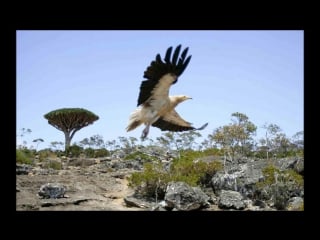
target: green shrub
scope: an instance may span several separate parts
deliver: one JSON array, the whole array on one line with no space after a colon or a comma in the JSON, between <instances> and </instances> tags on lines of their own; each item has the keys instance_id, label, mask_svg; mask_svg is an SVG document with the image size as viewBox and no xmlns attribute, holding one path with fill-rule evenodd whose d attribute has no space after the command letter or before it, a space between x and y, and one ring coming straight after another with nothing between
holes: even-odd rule
<instances>
[{"instance_id":1,"label":"green shrub","mask_svg":"<svg viewBox=\"0 0 320 240\"><path fill-rule=\"evenodd\" d=\"M105 148L95 149L88 147L90 148L87 148L82 151L85 155L86 157L90 158L105 157L110 155L110 152L106 149Z\"/></svg>"},{"instance_id":2,"label":"green shrub","mask_svg":"<svg viewBox=\"0 0 320 240\"><path fill-rule=\"evenodd\" d=\"M253 153L253 156L256 158L262 159L266 159L267 158L267 154L266 151L257 151Z\"/></svg>"},{"instance_id":3,"label":"green shrub","mask_svg":"<svg viewBox=\"0 0 320 240\"><path fill-rule=\"evenodd\" d=\"M83 151L86 157L90 158L94 158L95 156L95 150L94 149L89 147L89 148L84 149Z\"/></svg>"},{"instance_id":4,"label":"green shrub","mask_svg":"<svg viewBox=\"0 0 320 240\"><path fill-rule=\"evenodd\" d=\"M33 149L29 149L25 147L21 147L23 148L19 148L16 150L23 152L25 156L27 156L29 158L33 159L35 157L36 153L37 152Z\"/></svg>"},{"instance_id":5,"label":"green shrub","mask_svg":"<svg viewBox=\"0 0 320 240\"><path fill-rule=\"evenodd\" d=\"M32 164L33 162L31 157L27 155L29 154L27 153L23 150L17 149L16 152L16 163L25 164Z\"/></svg>"},{"instance_id":6,"label":"green shrub","mask_svg":"<svg viewBox=\"0 0 320 240\"><path fill-rule=\"evenodd\" d=\"M67 150L66 153L68 157L79 157L82 152L83 152L83 148L79 146L74 144L75 145L70 146Z\"/></svg>"},{"instance_id":7,"label":"green shrub","mask_svg":"<svg viewBox=\"0 0 320 240\"><path fill-rule=\"evenodd\" d=\"M38 151L39 159L40 163L41 162L48 158L56 158L57 156L57 154L51 150L49 149L45 149Z\"/></svg>"},{"instance_id":8,"label":"green shrub","mask_svg":"<svg viewBox=\"0 0 320 240\"><path fill-rule=\"evenodd\" d=\"M303 187L304 182L303 177L292 169L282 171L273 165L269 165L262 170L262 172L264 177L263 181L256 183L256 187L258 195L257 194L258 198L265 199L265 200L272 199L275 207L279 210L284 210L288 204L288 201L293 193L295 194L301 191Z\"/></svg>"},{"instance_id":9,"label":"green shrub","mask_svg":"<svg viewBox=\"0 0 320 240\"><path fill-rule=\"evenodd\" d=\"M180 158L174 159L168 171L164 169L164 164L158 161L150 163L145 163L143 172L137 172L132 174L129 178L129 186L136 187L138 192L145 196L150 197L154 197L163 198L168 182L173 181L181 181L185 182L191 186L196 186L203 185L207 183L207 179L211 179L214 174L219 170L223 168L221 162L213 161L209 163L198 161L200 162L194 162L199 156L203 156L202 153L195 151L184 151Z\"/></svg>"},{"instance_id":10,"label":"green shrub","mask_svg":"<svg viewBox=\"0 0 320 240\"><path fill-rule=\"evenodd\" d=\"M66 155L64 151L60 150L57 150L53 152L51 150L52 156L53 157L61 157Z\"/></svg>"},{"instance_id":11,"label":"green shrub","mask_svg":"<svg viewBox=\"0 0 320 240\"><path fill-rule=\"evenodd\" d=\"M217 148L208 148L202 151L202 153L206 156L223 156L224 154L222 150Z\"/></svg>"},{"instance_id":12,"label":"green shrub","mask_svg":"<svg viewBox=\"0 0 320 240\"><path fill-rule=\"evenodd\" d=\"M300 187L302 187L304 183L303 176L302 176L292 169L282 171L276 167L274 165L270 164L262 170L263 176L264 176L264 180L260 182L257 182L256 185L258 188L262 188L268 185L271 185L276 183L276 182L275 176L278 176L276 181L288 183L290 182L295 184Z\"/></svg>"},{"instance_id":13,"label":"green shrub","mask_svg":"<svg viewBox=\"0 0 320 240\"><path fill-rule=\"evenodd\" d=\"M127 160L134 160L138 159L144 161L156 161L157 159L156 157L148 155L144 153L139 151L136 151L131 153L127 155L126 155L124 159Z\"/></svg>"},{"instance_id":14,"label":"green shrub","mask_svg":"<svg viewBox=\"0 0 320 240\"><path fill-rule=\"evenodd\" d=\"M203 152L199 151L193 151L188 150L180 152L180 158L174 159L172 164L170 170L174 178L172 179L175 181L183 181L192 186L203 185L208 185L208 180L210 181L212 177L217 171L222 169L222 164L218 161L213 161L208 163L200 160L196 162L193 160L206 156Z\"/></svg>"},{"instance_id":15,"label":"green shrub","mask_svg":"<svg viewBox=\"0 0 320 240\"><path fill-rule=\"evenodd\" d=\"M50 168L56 170L61 170L62 168L62 163L57 161L52 161L50 160L42 167L46 168Z\"/></svg>"},{"instance_id":16,"label":"green shrub","mask_svg":"<svg viewBox=\"0 0 320 240\"><path fill-rule=\"evenodd\" d=\"M103 148L95 150L94 156L97 157L106 157L110 155L110 153L107 149Z\"/></svg>"},{"instance_id":17,"label":"green shrub","mask_svg":"<svg viewBox=\"0 0 320 240\"><path fill-rule=\"evenodd\" d=\"M137 187L137 192L147 197L156 197L163 198L166 188L167 183L170 181L170 175L165 172L163 166L163 164L159 162L156 162L152 163L145 163L144 166L144 171L142 172L138 172L134 173L128 178L129 184L129 186L133 187Z\"/></svg>"},{"instance_id":18,"label":"green shrub","mask_svg":"<svg viewBox=\"0 0 320 240\"><path fill-rule=\"evenodd\" d=\"M269 165L263 169L262 168L262 172L264 179L264 180L260 182L257 182L256 185L258 188L262 188L268 185L271 185L275 183L275 174L279 175L281 171L276 167L273 165L271 164Z\"/></svg>"}]
</instances>

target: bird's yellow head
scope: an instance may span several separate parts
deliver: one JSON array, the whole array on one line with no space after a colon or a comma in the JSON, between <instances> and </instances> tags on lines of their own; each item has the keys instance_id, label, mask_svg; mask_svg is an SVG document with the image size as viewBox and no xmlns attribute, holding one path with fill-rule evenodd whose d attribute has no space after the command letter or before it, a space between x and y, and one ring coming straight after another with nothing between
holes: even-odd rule
<instances>
[{"instance_id":1,"label":"bird's yellow head","mask_svg":"<svg viewBox=\"0 0 320 240\"><path fill-rule=\"evenodd\" d=\"M178 95L174 96L171 96L169 97L171 102L174 104L172 105L176 105L186 100L191 99L192 99L191 97L184 95Z\"/></svg>"},{"instance_id":2,"label":"bird's yellow head","mask_svg":"<svg viewBox=\"0 0 320 240\"><path fill-rule=\"evenodd\" d=\"M192 97L184 95L179 95L178 98L179 98L179 102L182 102L186 100L192 99Z\"/></svg>"}]
</instances>

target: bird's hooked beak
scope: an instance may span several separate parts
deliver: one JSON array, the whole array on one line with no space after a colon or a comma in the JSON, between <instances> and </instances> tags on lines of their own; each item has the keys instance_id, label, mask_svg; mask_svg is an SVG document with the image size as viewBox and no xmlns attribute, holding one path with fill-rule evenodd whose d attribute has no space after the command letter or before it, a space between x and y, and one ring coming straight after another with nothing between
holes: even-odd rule
<instances>
[{"instance_id":1,"label":"bird's hooked beak","mask_svg":"<svg viewBox=\"0 0 320 240\"><path fill-rule=\"evenodd\" d=\"M192 97L187 96L186 99L187 100L192 99Z\"/></svg>"}]
</instances>

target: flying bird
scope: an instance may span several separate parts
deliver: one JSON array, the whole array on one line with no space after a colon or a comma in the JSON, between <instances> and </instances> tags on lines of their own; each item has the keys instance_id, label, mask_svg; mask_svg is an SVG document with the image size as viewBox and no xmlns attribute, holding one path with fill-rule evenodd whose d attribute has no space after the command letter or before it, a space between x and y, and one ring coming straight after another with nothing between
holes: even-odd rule
<instances>
[{"instance_id":1,"label":"flying bird","mask_svg":"<svg viewBox=\"0 0 320 240\"><path fill-rule=\"evenodd\" d=\"M157 54L156 57L146 69L143 76L146 80L142 81L140 87L140 91L137 104L138 108L131 113L128 125L126 129L127 132L133 130L142 124L146 125L141 136L142 139L146 138L149 132L150 125L151 126L157 127L163 131L173 131L175 132L193 130L202 130L209 124L207 123L199 128L193 127L191 123L186 121L176 112L175 108L179 103L192 98L188 96L184 95L169 96L169 90L171 86L177 82L179 76L183 73L190 61L191 55L187 57L188 47L184 49L179 58L179 54L181 49L181 45L178 45L172 54L173 47L169 47L166 52L164 59L162 61L160 54Z\"/></svg>"}]
</instances>

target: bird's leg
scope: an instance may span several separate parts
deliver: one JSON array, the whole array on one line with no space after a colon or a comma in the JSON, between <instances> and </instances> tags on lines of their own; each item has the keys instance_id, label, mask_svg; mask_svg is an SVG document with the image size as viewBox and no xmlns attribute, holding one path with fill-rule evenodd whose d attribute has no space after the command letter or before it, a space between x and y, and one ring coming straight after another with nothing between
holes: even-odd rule
<instances>
[{"instance_id":1,"label":"bird's leg","mask_svg":"<svg viewBox=\"0 0 320 240\"><path fill-rule=\"evenodd\" d=\"M150 124L147 124L142 133L141 137L142 139L146 138L149 132Z\"/></svg>"}]
</instances>

